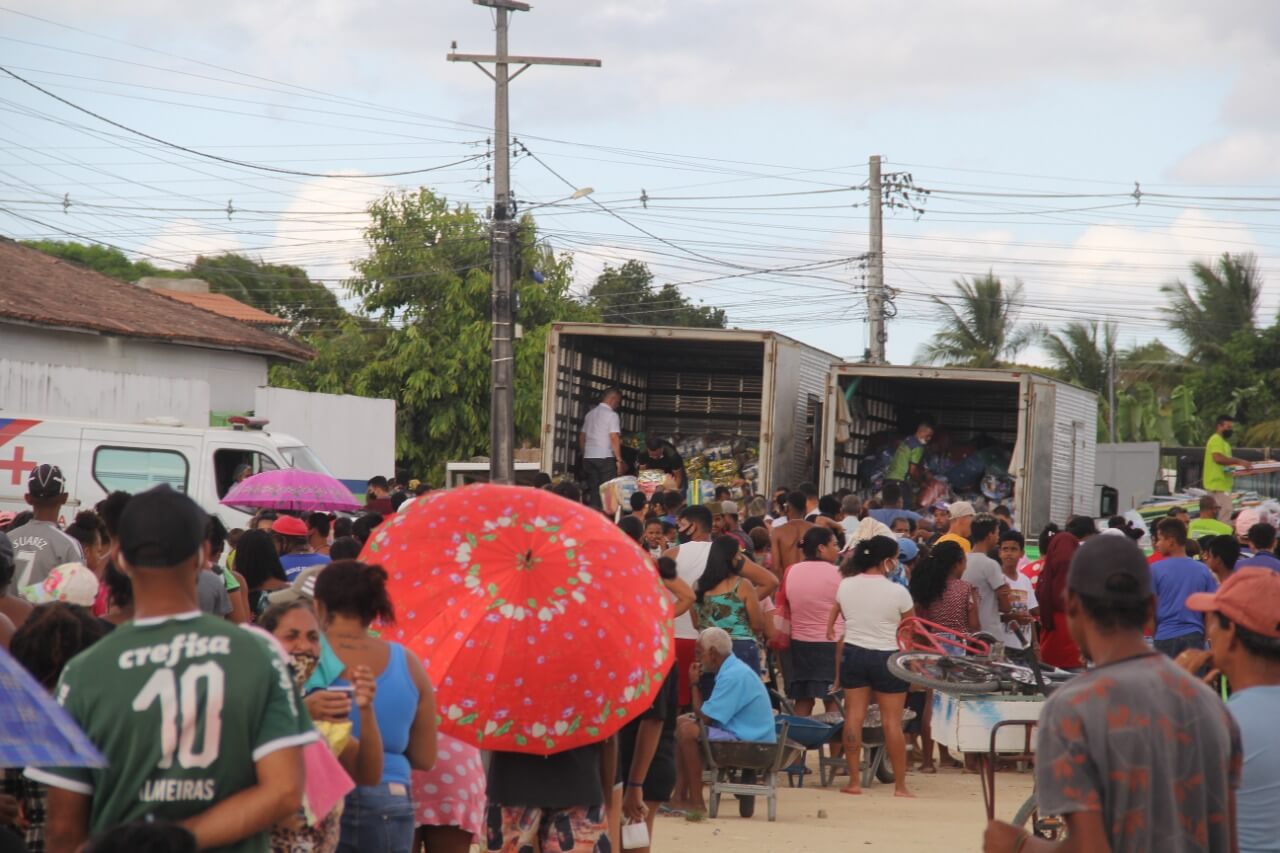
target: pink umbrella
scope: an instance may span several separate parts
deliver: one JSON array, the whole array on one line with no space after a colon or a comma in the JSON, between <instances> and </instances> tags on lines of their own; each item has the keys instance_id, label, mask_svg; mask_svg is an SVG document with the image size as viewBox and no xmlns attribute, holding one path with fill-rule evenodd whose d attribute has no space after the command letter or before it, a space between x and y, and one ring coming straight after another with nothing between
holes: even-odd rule
<instances>
[{"instance_id":1,"label":"pink umbrella","mask_svg":"<svg viewBox=\"0 0 1280 853\"><path fill-rule=\"evenodd\" d=\"M222 500L222 504L235 507L303 512L318 511L358 511L361 505L341 482L329 475L295 468L265 471L250 477L234 485Z\"/></svg>"}]
</instances>

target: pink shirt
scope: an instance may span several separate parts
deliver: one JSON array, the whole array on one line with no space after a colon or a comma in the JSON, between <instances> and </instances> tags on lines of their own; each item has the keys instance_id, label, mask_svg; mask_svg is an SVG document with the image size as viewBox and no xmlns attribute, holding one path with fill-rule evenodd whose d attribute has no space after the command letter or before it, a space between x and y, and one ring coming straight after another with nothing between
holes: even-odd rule
<instances>
[{"instance_id":1,"label":"pink shirt","mask_svg":"<svg viewBox=\"0 0 1280 853\"><path fill-rule=\"evenodd\" d=\"M805 561L794 565L787 569L778 597L779 608L790 618L792 639L804 642L827 642L827 621L836 598L836 593L842 579L838 569L834 564L820 561ZM842 617L837 616L834 635L837 639L844 635L844 621Z\"/></svg>"}]
</instances>

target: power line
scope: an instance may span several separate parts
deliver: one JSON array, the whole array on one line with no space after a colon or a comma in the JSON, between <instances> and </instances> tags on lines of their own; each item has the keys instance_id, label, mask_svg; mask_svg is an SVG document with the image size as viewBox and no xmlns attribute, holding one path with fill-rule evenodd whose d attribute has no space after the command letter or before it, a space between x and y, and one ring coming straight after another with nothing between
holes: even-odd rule
<instances>
[{"instance_id":1,"label":"power line","mask_svg":"<svg viewBox=\"0 0 1280 853\"><path fill-rule=\"evenodd\" d=\"M178 144L130 127L79 105L52 92L1 65L0 70L16 80L69 107L117 128L169 148L214 161L270 173L319 178L372 178L395 177L423 174L461 165L485 158L486 154L474 155L449 164L419 169L377 173L366 173L358 175L301 171L252 163L205 152Z\"/></svg>"}]
</instances>

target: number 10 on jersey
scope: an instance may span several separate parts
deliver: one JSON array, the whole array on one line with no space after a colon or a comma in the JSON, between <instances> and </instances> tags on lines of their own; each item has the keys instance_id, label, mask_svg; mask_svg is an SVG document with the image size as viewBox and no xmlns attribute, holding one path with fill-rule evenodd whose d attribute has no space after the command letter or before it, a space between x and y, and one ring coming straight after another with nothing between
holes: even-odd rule
<instances>
[{"instance_id":1,"label":"number 10 on jersey","mask_svg":"<svg viewBox=\"0 0 1280 853\"><path fill-rule=\"evenodd\" d=\"M176 751L179 766L190 769L200 769L209 767L218 757L224 696L224 672L219 664L212 662L188 665L179 677L169 668L157 669L134 699L132 706L134 711L143 712L159 700L161 715L161 759L157 768L166 770L172 766ZM203 736L197 752L195 741L202 722ZM202 708L200 685L201 680L205 682Z\"/></svg>"}]
</instances>

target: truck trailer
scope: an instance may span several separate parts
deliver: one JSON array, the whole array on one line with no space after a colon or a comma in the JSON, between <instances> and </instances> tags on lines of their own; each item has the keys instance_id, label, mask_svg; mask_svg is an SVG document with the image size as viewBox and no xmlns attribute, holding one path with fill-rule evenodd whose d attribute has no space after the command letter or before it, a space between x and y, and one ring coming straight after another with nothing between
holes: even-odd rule
<instances>
[{"instance_id":1,"label":"truck trailer","mask_svg":"<svg viewBox=\"0 0 1280 853\"><path fill-rule=\"evenodd\" d=\"M965 473L967 479L976 473L978 487L962 491L960 496L981 495L984 482L992 485L993 503L1008 504L1020 529L1033 536L1051 521L1061 524L1072 514L1096 515L1094 480L1098 402L1096 393L1024 370L922 367L842 363L830 369L826 390L822 487L828 492L846 488L868 497L878 484L871 470L883 461L888 446L913 433L923 417L934 421L938 433L926 452L926 466L936 471L963 460L962 453L985 453Z\"/></svg>"},{"instance_id":2,"label":"truck trailer","mask_svg":"<svg viewBox=\"0 0 1280 853\"><path fill-rule=\"evenodd\" d=\"M762 494L780 485L794 486L818 478L823 397L835 356L773 332L580 323L554 323L547 336L542 427L543 470L554 476L575 471L579 459L578 434L585 416L609 387L618 387L624 396L619 412L624 437L654 436L682 443L704 440L729 443L758 454L751 487Z\"/></svg>"}]
</instances>

